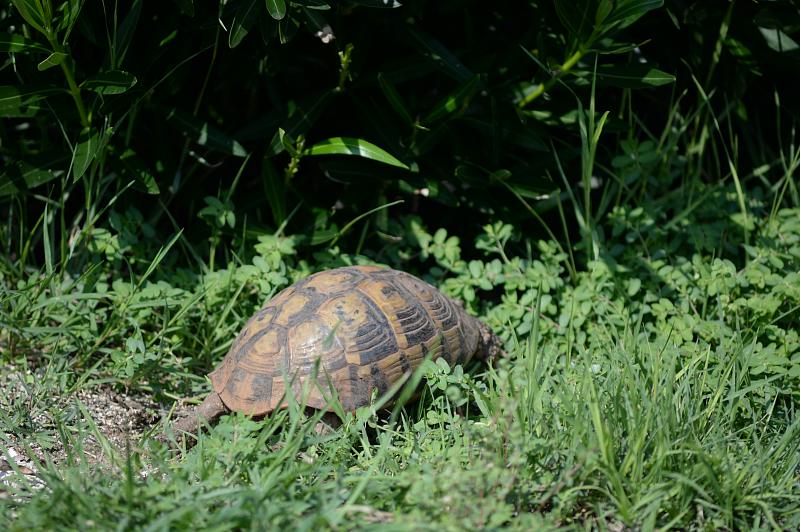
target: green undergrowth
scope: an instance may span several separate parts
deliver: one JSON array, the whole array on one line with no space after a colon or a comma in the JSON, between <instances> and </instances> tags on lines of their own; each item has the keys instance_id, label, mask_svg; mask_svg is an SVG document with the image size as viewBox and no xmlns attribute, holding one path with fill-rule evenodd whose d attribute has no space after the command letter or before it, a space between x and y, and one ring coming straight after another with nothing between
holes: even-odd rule
<instances>
[{"instance_id":1,"label":"green undergrowth","mask_svg":"<svg viewBox=\"0 0 800 532\"><path fill-rule=\"evenodd\" d=\"M489 225L470 247L481 253L468 261L462 257L467 244L443 230L429 231L416 216L395 221L405 229L395 267L406 253L428 268L418 272L487 321L504 339L510 355L491 368L474 363L462 368L427 362L422 397L389 416L368 407L346 417L344 426L330 435L318 436L300 408L290 408L259 422L236 415L222 419L191 451L173 453L147 435L123 448L102 444L103 464L82 453L88 437L105 441L72 393L107 386L148 394L168 406L176 397L199 397L209 389L202 375L220 360L245 320L271 294L316 269L370 261L332 248L316 253L313 264L298 255L295 236L261 236L251 259L206 273L159 267L165 256L181 251L181 236L166 243L150 264L131 264L129 250L151 245L133 207L114 215L79 276L50 262L41 272L2 272L3 357L22 374L22 388L1 398L4 438L18 447L65 448L68 457L38 464L44 488L18 483L0 501L4 525L13 529L77 528L232 529L272 527L438 529L593 527L796 528L800 523L800 423L795 412L800 392L800 208L780 208L757 186L748 192L748 218L743 221L735 187L695 185L686 195L647 200L632 208L618 203L599 227L604 241L595 258L577 267L572 254L554 241L530 241L508 224Z\"/></svg>"},{"instance_id":2,"label":"green undergrowth","mask_svg":"<svg viewBox=\"0 0 800 532\"><path fill-rule=\"evenodd\" d=\"M722 2L641 0L548 2L425 0L248 0L141 2L15 0L0 8L0 372L0 530L546 529L679 530L800 529L800 200L796 127L800 14L793 2ZM211 389L206 374L220 362L247 319L275 293L313 272L344 265L376 263L415 273L459 301L501 336L508 354L491 367L476 361L458 367L427 360L398 393L401 400L387 411L385 397L343 418L343 426L325 435L314 430L319 419L296 404L259 420L231 414L203 433L193 449L166 447L159 437L179 404L197 404Z\"/></svg>"}]
</instances>

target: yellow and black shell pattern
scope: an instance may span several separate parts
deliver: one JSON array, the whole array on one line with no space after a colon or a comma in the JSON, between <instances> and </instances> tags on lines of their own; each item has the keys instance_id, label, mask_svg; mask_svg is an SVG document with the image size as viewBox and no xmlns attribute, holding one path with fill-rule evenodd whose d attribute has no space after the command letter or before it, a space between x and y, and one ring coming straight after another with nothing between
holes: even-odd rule
<instances>
[{"instance_id":1,"label":"yellow and black shell pattern","mask_svg":"<svg viewBox=\"0 0 800 532\"><path fill-rule=\"evenodd\" d=\"M464 363L474 355L479 343L479 323L458 305L434 287L407 273L375 266L351 266L324 271L310 276L281 291L251 318L235 340L220 366L210 374L213 388L228 409L252 415L262 415L287 405L287 382L296 398L303 397L305 406L321 409L328 408L333 387L345 409L351 411L369 404L374 390L383 395L395 381L419 366L427 355L434 359L442 357L450 364Z\"/></svg>"}]
</instances>

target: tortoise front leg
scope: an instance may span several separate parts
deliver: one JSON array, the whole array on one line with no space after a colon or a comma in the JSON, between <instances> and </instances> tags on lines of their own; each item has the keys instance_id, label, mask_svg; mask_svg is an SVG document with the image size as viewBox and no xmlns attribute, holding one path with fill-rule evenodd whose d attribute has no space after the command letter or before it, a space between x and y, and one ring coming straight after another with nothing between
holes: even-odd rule
<instances>
[{"instance_id":1,"label":"tortoise front leg","mask_svg":"<svg viewBox=\"0 0 800 532\"><path fill-rule=\"evenodd\" d=\"M216 392L212 391L188 416L174 423L173 428L176 434L187 433L196 435L200 428L203 421L208 423L212 423L218 419L221 415L227 414L229 410L223 403L220 397Z\"/></svg>"}]
</instances>

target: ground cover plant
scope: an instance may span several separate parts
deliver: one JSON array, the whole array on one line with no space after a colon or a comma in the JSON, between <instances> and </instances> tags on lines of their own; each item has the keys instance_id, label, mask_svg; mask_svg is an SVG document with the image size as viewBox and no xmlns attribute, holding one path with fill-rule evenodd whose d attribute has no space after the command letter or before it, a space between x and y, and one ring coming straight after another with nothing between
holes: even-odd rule
<instances>
[{"instance_id":1,"label":"ground cover plant","mask_svg":"<svg viewBox=\"0 0 800 532\"><path fill-rule=\"evenodd\" d=\"M790 2L667 2L644 0L558 2L336 1L110 2L14 0L0 9L0 159L0 525L7 529L360 528L431 529L535 528L794 529L800 527L800 332L800 198L796 179L800 156L796 135L800 11ZM201 399L210 387L203 375L221 359L247 318L275 292L316 270L363 262L384 264L423 276L479 316L503 338L509 355L495 366L426 363L419 374L421 397L384 414L369 406L349 415L334 434L315 434L315 421L296 405L257 421L233 414L209 430L192 450L172 450L156 439L161 420Z\"/></svg>"}]
</instances>

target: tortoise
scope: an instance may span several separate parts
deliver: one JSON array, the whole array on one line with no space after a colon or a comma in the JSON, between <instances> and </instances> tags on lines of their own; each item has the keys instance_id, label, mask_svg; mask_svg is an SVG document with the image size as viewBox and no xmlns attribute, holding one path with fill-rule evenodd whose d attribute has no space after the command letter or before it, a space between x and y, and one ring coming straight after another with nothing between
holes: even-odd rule
<instances>
[{"instance_id":1,"label":"tortoise","mask_svg":"<svg viewBox=\"0 0 800 532\"><path fill-rule=\"evenodd\" d=\"M304 407L328 411L331 386L335 390L345 412L370 404L374 390L383 395L396 382L419 366L425 358L443 358L450 364L462 364L474 357L490 360L501 351L499 338L482 322L466 313L461 305L427 283L407 273L376 266L347 266L316 273L286 288L265 304L247 323L233 343L221 364L209 374L213 389L191 415L174 425L179 432L196 432L202 419L209 423L228 412L240 412L253 416L263 416L274 410L287 407L287 391L299 398L304 389ZM335 426L338 419L329 411L326 420ZM316 377L316 385L305 382Z\"/></svg>"}]
</instances>

